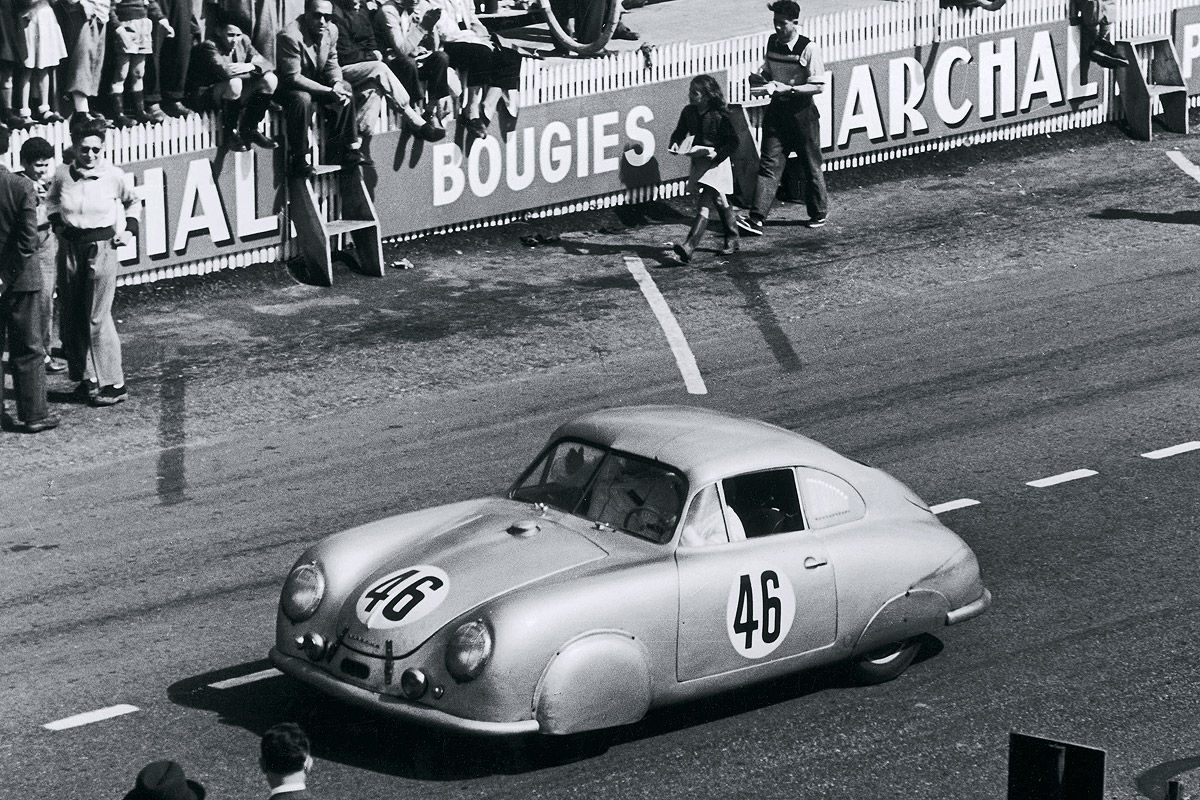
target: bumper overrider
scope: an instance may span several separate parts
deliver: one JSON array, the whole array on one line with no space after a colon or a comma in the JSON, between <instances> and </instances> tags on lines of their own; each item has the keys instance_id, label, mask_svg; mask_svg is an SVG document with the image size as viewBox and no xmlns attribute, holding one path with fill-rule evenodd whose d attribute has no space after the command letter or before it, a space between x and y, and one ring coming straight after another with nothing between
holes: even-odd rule
<instances>
[{"instance_id":1,"label":"bumper overrider","mask_svg":"<svg viewBox=\"0 0 1200 800\"><path fill-rule=\"evenodd\" d=\"M402 720L428 726L483 735L514 735L538 732L538 722L534 719L505 722L482 721L462 718L433 708L413 703L402 697L375 692L342 682L302 658L290 656L273 647L269 654L271 662L281 671L337 699Z\"/></svg>"},{"instance_id":2,"label":"bumper overrider","mask_svg":"<svg viewBox=\"0 0 1200 800\"><path fill-rule=\"evenodd\" d=\"M946 625L951 625L966 621L981 615L992 606L992 595L989 589L984 588L981 595L974 601L957 609L950 610L946 616Z\"/></svg>"}]
</instances>

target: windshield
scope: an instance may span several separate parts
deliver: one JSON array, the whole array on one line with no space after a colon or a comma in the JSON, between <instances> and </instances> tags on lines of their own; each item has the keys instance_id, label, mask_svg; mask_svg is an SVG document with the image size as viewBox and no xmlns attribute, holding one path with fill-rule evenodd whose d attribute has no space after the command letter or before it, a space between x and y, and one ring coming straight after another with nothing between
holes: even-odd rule
<instances>
[{"instance_id":1,"label":"windshield","mask_svg":"<svg viewBox=\"0 0 1200 800\"><path fill-rule=\"evenodd\" d=\"M513 500L543 504L654 542L663 543L671 539L686 497L687 481L675 470L649 460L576 441L561 441L550 448L532 465L509 495Z\"/></svg>"}]
</instances>

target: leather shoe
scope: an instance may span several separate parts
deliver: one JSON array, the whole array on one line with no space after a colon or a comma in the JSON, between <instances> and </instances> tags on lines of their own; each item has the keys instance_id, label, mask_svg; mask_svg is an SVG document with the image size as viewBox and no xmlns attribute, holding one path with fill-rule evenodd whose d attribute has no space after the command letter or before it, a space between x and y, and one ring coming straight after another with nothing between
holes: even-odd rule
<instances>
[{"instance_id":1,"label":"leather shoe","mask_svg":"<svg viewBox=\"0 0 1200 800\"><path fill-rule=\"evenodd\" d=\"M240 152L245 152L250 150L250 144L244 140L237 131L227 131L224 136L224 145L229 151Z\"/></svg>"},{"instance_id":2,"label":"leather shoe","mask_svg":"<svg viewBox=\"0 0 1200 800\"><path fill-rule=\"evenodd\" d=\"M446 135L445 129L436 125L431 121L427 121L422 125L414 130L416 134L422 140L432 142L442 140Z\"/></svg>"},{"instance_id":3,"label":"leather shoe","mask_svg":"<svg viewBox=\"0 0 1200 800\"><path fill-rule=\"evenodd\" d=\"M18 429L22 432L30 434L36 433L55 428L60 424L59 418L53 415L49 415L38 420L22 422Z\"/></svg>"},{"instance_id":4,"label":"leather shoe","mask_svg":"<svg viewBox=\"0 0 1200 800\"><path fill-rule=\"evenodd\" d=\"M191 113L189 109L177 101L169 100L161 104L161 109L167 116L179 118L188 116Z\"/></svg>"},{"instance_id":5,"label":"leather shoe","mask_svg":"<svg viewBox=\"0 0 1200 800\"><path fill-rule=\"evenodd\" d=\"M365 158L360 148L347 149L339 162L343 166L351 167L364 164Z\"/></svg>"},{"instance_id":6,"label":"leather shoe","mask_svg":"<svg viewBox=\"0 0 1200 800\"><path fill-rule=\"evenodd\" d=\"M480 117L468 119L466 124L467 130L474 137L480 139L484 139L488 137L487 128L487 123Z\"/></svg>"},{"instance_id":7,"label":"leather shoe","mask_svg":"<svg viewBox=\"0 0 1200 800\"><path fill-rule=\"evenodd\" d=\"M640 39L640 35L631 29L622 22L618 22L617 26L612 36L613 39L622 40L635 41Z\"/></svg>"},{"instance_id":8,"label":"leather shoe","mask_svg":"<svg viewBox=\"0 0 1200 800\"><path fill-rule=\"evenodd\" d=\"M274 139L263 134L256 129L251 131L242 131L240 135L243 141L265 149L276 149L278 144Z\"/></svg>"}]
</instances>

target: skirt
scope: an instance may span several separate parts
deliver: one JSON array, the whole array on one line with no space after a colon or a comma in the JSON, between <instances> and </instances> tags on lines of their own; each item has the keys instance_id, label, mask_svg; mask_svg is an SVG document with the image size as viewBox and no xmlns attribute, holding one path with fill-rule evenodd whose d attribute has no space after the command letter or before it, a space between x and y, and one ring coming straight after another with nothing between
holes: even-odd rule
<instances>
[{"instance_id":1,"label":"skirt","mask_svg":"<svg viewBox=\"0 0 1200 800\"><path fill-rule=\"evenodd\" d=\"M119 22L113 29L113 40L117 53L123 53L128 55L153 54L153 21L147 17Z\"/></svg>"},{"instance_id":2,"label":"skirt","mask_svg":"<svg viewBox=\"0 0 1200 800\"><path fill-rule=\"evenodd\" d=\"M731 195L734 191L733 177L731 163L728 157L715 166L711 166L711 160L702 158L693 159L688 181L688 190L693 193L697 192L701 185L710 187L723 195Z\"/></svg>"},{"instance_id":3,"label":"skirt","mask_svg":"<svg viewBox=\"0 0 1200 800\"><path fill-rule=\"evenodd\" d=\"M48 0L37 0L30 10L22 17L26 19L24 30L25 54L23 65L28 69L46 69L56 67L68 54L63 36L56 15Z\"/></svg>"},{"instance_id":4,"label":"skirt","mask_svg":"<svg viewBox=\"0 0 1200 800\"><path fill-rule=\"evenodd\" d=\"M24 41L20 28L18 13L10 0L0 0L0 62L11 64L19 64L23 63L25 56L23 51Z\"/></svg>"}]
</instances>

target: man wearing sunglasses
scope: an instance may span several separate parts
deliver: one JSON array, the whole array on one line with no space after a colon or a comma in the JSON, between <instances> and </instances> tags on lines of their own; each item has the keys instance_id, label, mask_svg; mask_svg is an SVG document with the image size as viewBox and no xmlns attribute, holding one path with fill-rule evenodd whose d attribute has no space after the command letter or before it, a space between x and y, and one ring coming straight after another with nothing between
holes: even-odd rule
<instances>
[{"instance_id":1,"label":"man wearing sunglasses","mask_svg":"<svg viewBox=\"0 0 1200 800\"><path fill-rule=\"evenodd\" d=\"M337 54L338 31L332 22L333 7L330 0L306 0L304 13L278 34L276 46L279 89L276 96L283 108L286 140L289 151L288 172L293 175L310 176L314 173L308 142L308 124L314 109L318 109L325 120L326 142L331 160L344 165L355 165L364 161L356 121L356 111L351 86L344 80Z\"/></svg>"}]
</instances>

